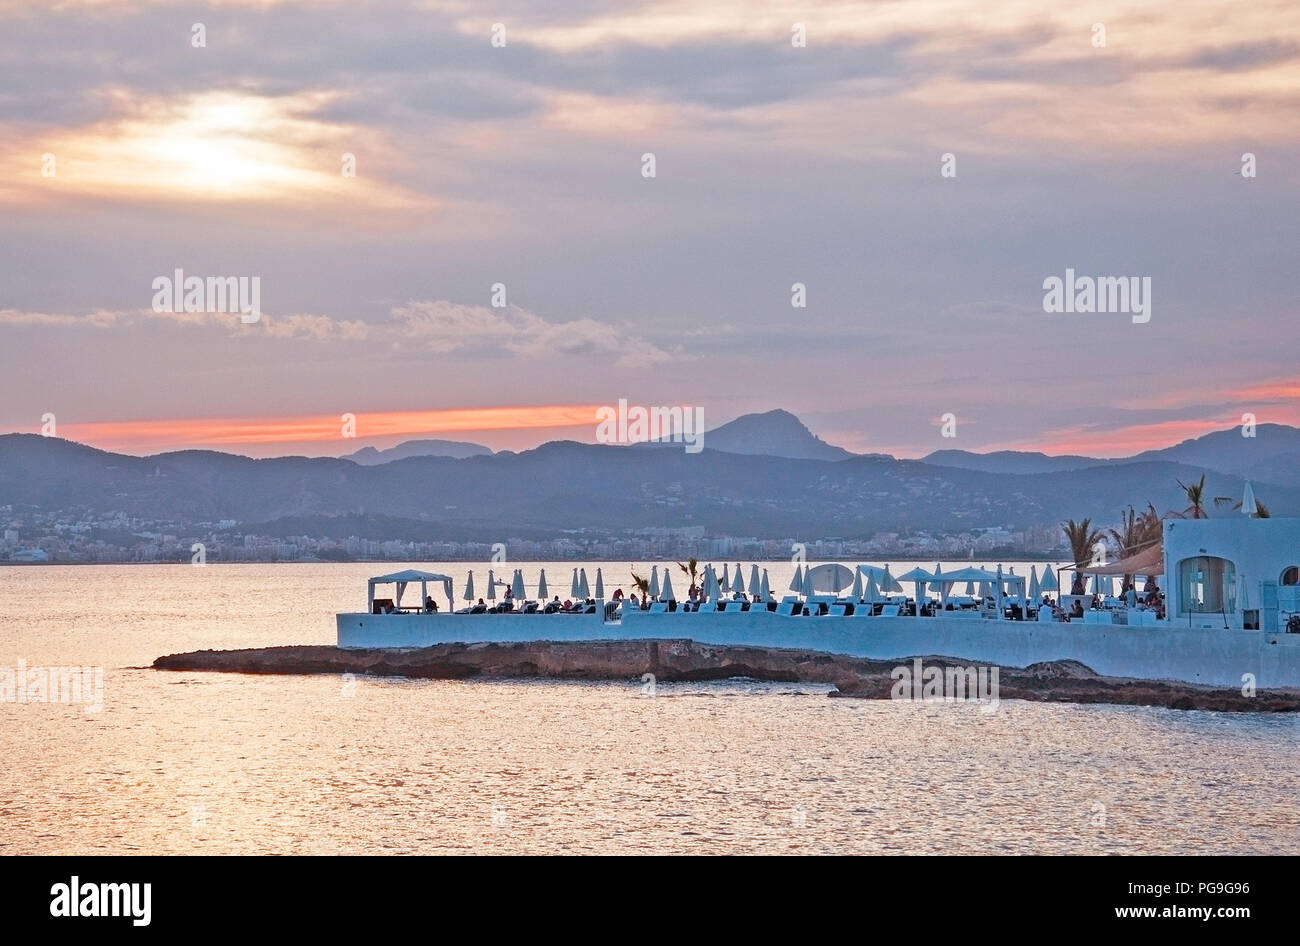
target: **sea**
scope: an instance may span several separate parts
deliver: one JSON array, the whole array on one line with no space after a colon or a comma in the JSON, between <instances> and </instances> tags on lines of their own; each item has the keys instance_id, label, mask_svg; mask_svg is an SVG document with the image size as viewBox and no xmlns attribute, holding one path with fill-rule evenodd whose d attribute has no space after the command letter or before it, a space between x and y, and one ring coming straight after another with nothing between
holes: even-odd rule
<instances>
[{"instance_id":1,"label":"sea","mask_svg":"<svg viewBox=\"0 0 1300 946\"><path fill-rule=\"evenodd\" d=\"M335 675L279 676L154 671L150 665L160 655L188 651L334 642L334 613L364 609L367 577L408 565L452 574L459 595L471 567L481 596L488 572L523 568L531 596L542 566L555 594L569 595L571 563L223 564L0 567L0 693L0 854L877 853L1213 854L1300 853L1300 716L1001 701L995 713L976 705L831 699L829 687L754 682L660 683L649 693L639 679L594 683L524 680L434 681ZM584 563L590 583L599 566L608 594L651 568L648 564ZM789 562L764 564L778 597L794 573ZM78 690L53 668L77 668ZM61 678L53 694L36 684ZM890 563L897 576L912 563Z\"/></svg>"}]
</instances>

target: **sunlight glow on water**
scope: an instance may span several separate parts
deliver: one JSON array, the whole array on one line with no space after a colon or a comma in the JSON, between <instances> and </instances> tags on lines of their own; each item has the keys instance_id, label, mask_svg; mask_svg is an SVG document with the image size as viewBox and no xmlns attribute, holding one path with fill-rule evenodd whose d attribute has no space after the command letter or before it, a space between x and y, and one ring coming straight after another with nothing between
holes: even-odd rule
<instances>
[{"instance_id":1,"label":"sunlight glow on water","mask_svg":"<svg viewBox=\"0 0 1300 946\"><path fill-rule=\"evenodd\" d=\"M0 704L0 853L378 853L499 852L1300 853L1299 718L1005 701L993 715L962 705L925 705L827 698L828 687L754 683L660 684L654 698L643 697L640 683L464 682L154 672L144 668L158 655L186 650L333 642L333 612L356 609L374 565L0 567L0 666L98 665L105 667L105 705L99 714L63 704ZM564 565L547 575L568 582Z\"/></svg>"}]
</instances>

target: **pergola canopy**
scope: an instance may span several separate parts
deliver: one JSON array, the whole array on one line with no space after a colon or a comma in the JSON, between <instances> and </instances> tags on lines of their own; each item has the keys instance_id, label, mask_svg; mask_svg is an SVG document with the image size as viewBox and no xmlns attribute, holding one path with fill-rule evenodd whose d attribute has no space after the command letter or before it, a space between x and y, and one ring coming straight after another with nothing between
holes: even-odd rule
<instances>
[{"instance_id":1,"label":"pergola canopy","mask_svg":"<svg viewBox=\"0 0 1300 946\"><path fill-rule=\"evenodd\" d=\"M402 596L410 582L419 582L421 586L421 605L427 595L428 583L441 582L448 601L454 607L452 580L451 576L412 569L400 571L370 578L368 582L368 595L367 612L373 611L376 584L396 584L396 605L400 608Z\"/></svg>"}]
</instances>

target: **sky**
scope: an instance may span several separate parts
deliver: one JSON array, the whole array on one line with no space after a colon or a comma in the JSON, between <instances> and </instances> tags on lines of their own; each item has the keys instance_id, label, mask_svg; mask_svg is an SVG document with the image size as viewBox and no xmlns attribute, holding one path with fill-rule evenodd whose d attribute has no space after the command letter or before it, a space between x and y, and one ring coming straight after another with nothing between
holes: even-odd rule
<instances>
[{"instance_id":1,"label":"sky","mask_svg":"<svg viewBox=\"0 0 1300 946\"><path fill-rule=\"evenodd\" d=\"M698 405L709 428L748 412L786 408L826 440L857 451L919 456L944 447L1125 455L1255 419L1300 425L1297 278L1300 260L1300 7L1291 0L1217 3L914 0L809 4L722 0L471 2L0 2L0 431L55 431L57 435L132 454L203 446L255 455L348 453L362 444L441 436L519 450L556 437L594 441L600 405ZM1151 279L1149 322L1122 312L1044 312L1044 280L1075 274ZM156 278L184 275L259 279L260 313L252 324L230 311L156 312Z\"/></svg>"}]
</instances>

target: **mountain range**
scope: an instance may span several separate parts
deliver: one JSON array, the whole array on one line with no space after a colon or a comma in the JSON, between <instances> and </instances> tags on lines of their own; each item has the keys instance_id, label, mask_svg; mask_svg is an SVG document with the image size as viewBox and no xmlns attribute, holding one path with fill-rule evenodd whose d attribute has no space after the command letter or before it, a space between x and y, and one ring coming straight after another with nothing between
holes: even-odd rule
<instances>
[{"instance_id":1,"label":"mountain range","mask_svg":"<svg viewBox=\"0 0 1300 946\"><path fill-rule=\"evenodd\" d=\"M1049 455L1033 452L1001 451L981 454L960 450L940 450L923 457L923 463L1000 473L1025 474L1085 469L1108 465L1142 462L1171 462L1270 483L1300 483L1300 429L1280 424L1259 424L1253 437L1243 437L1241 427L1218 431L1165 448L1150 450L1126 458L1104 459L1073 455Z\"/></svg>"},{"instance_id":2,"label":"mountain range","mask_svg":"<svg viewBox=\"0 0 1300 946\"><path fill-rule=\"evenodd\" d=\"M936 450L919 460L927 465L1001 474L1033 474L1069 471L1142 462L1169 462L1266 483L1300 484L1300 429L1280 424L1259 424L1253 437L1243 437L1239 427L1218 431L1165 448L1149 450L1129 457L1100 458L1077 455L1050 455L1039 452L1003 451L980 453L957 449ZM778 457L788 459L836 461L862 456L893 459L884 454L857 454L816 437L793 413L779 409L761 413L748 414L706 432L703 438L704 449L742 455ZM494 455L494 451L480 444L432 439L406 441L386 450L368 446L342 457L364 465L374 465L417 456L462 458ZM651 446L673 446L665 442Z\"/></svg>"},{"instance_id":3,"label":"mountain range","mask_svg":"<svg viewBox=\"0 0 1300 946\"><path fill-rule=\"evenodd\" d=\"M469 452L464 457L417 455L386 459L361 450L362 458L249 458L211 451L189 450L136 458L58 439L16 434L0 436L0 503L18 510L75 511L82 515L120 511L134 517L196 523L226 520L263 526L268 534L374 533L374 537L496 541L506 535L528 537L582 529L617 531L654 527L703 526L708 534L780 537L866 538L878 532L961 531L994 525L1017 529L1091 515L1097 522L1114 523L1122 507L1152 503L1162 512L1187 505L1178 484L1207 474L1207 496L1242 497L1243 472L1251 473L1257 494L1275 516L1300 516L1300 476L1292 460L1300 434L1295 428L1261 424L1253 442L1233 429L1122 460L946 450L917 461L850 453L819 440L791 415L782 411L744 417L706 435L702 453L661 445L627 447L556 441L522 452L472 451L476 445L434 440L435 448ZM1253 476L1259 469L1276 469L1271 479Z\"/></svg>"}]
</instances>

